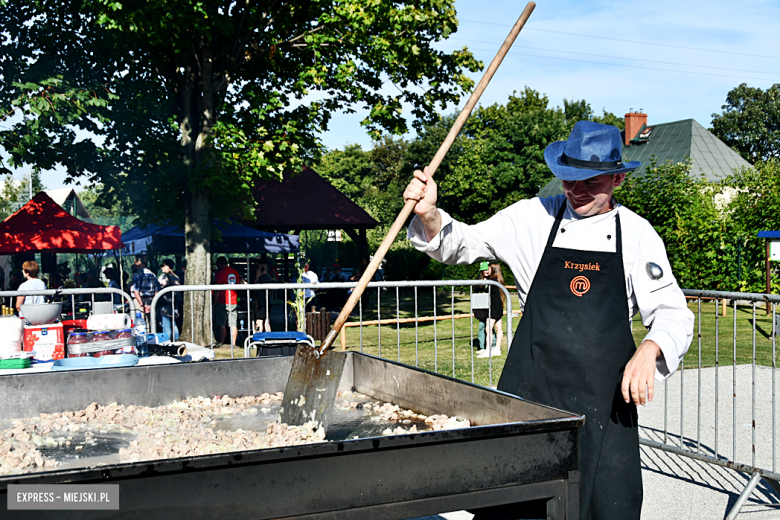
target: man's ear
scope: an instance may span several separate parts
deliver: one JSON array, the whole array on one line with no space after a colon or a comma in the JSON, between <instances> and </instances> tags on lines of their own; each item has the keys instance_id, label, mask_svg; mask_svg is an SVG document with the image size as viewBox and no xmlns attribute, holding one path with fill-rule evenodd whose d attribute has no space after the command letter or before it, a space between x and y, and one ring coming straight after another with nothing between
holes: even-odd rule
<instances>
[{"instance_id":1,"label":"man's ear","mask_svg":"<svg viewBox=\"0 0 780 520\"><path fill-rule=\"evenodd\" d=\"M614 177L613 181L613 185L615 188L619 186L624 180L626 176L626 173L622 173L618 174L615 174Z\"/></svg>"}]
</instances>

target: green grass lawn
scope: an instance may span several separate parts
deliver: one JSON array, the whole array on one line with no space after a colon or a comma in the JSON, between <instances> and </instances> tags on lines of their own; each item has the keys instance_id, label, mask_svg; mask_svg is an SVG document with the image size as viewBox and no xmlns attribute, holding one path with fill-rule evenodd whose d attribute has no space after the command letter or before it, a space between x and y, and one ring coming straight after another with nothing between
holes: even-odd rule
<instances>
[{"instance_id":1,"label":"green grass lawn","mask_svg":"<svg viewBox=\"0 0 780 520\"><path fill-rule=\"evenodd\" d=\"M433 322L373 325L357 327L347 329L347 349L383 357L483 385L496 385L505 361L507 338L505 329L501 357L489 359L476 359L476 351L471 345L476 342L478 321L466 318ZM397 291L392 288L381 291L381 305L377 306L377 291L372 288L361 312L364 321L396 318L396 308L401 319L415 317L415 290L402 288ZM469 292L453 291L449 288L439 288L434 296L433 288L417 288L417 316L421 318L435 316L469 313ZM738 364L751 363L753 354L753 321L752 306L739 306L736 311L736 358ZM714 366L716 345L716 310L714 302L706 301L701 303L701 361L703 367ZM772 367L772 329L771 316L765 316L764 306L756 308L755 334L757 363ZM717 330L719 361L721 365L732 363L734 352L734 306L727 308L727 317L718 317ZM698 366L699 346L698 302L690 299L689 307L697 318L694 328L694 338L685 360L686 367ZM633 333L638 344L647 332L638 316L633 321ZM229 349L221 349L216 353L219 358L230 356ZM514 311L519 308L516 295L512 290ZM517 328L520 319L514 318L513 329ZM358 322L359 318L354 314L349 322Z\"/></svg>"},{"instance_id":2,"label":"green grass lawn","mask_svg":"<svg viewBox=\"0 0 780 520\"><path fill-rule=\"evenodd\" d=\"M718 350L718 365L732 365L735 354L737 364L750 364L753 358L753 338L755 333L755 353L757 364L773 367L772 317L766 315L764 304L756 306L754 330L752 306L738 306L736 310L736 319L733 305L726 308L726 316L722 317L722 308L719 304L717 310L713 301L702 301L701 306L701 323L699 323L698 304L695 300L689 300L689 307L697 318L694 327L694 337L690 348L684 359L686 367L698 366L699 350L699 325L701 329L701 361L702 367L714 366L716 359L716 337ZM639 340L644 334L644 327L636 316L633 327L635 339ZM734 330L736 320L736 353L735 349Z\"/></svg>"}]
</instances>

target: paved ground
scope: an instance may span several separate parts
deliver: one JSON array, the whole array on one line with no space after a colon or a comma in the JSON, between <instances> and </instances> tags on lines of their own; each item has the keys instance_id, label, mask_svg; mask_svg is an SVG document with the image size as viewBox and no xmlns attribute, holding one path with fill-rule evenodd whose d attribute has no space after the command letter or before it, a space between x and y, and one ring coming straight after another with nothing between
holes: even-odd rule
<instances>
[{"instance_id":1,"label":"paved ground","mask_svg":"<svg viewBox=\"0 0 780 520\"><path fill-rule=\"evenodd\" d=\"M641 447L645 496L642 520L724 519L749 480L749 475L655 449ZM640 436L660 442L664 440L664 424L666 424L667 442L679 447L681 423L685 447L711 455L715 453L715 391L716 369L709 368L701 370L701 390L699 386L699 371L690 369L675 374L666 385L658 385L654 402L640 409ZM736 431L736 458L737 462L752 463L753 441L753 410L751 404L753 388L752 366L739 366L736 370L736 387L732 386L734 370L731 366L718 369L717 432L718 452L721 457L734 458L734 438L731 432ZM756 465L771 470L774 461L776 472L780 472L780 403L775 402L775 418L778 426L773 435L773 412L772 369L757 366L755 381L756 396L755 431ZM765 482L761 481L743 508L739 519L780 519L780 495ZM472 516L464 510L428 517L424 520L471 520ZM780 369L776 375L776 400L780 402ZM701 416L699 420L698 396L701 391ZM775 452L773 462L773 440Z\"/></svg>"},{"instance_id":2,"label":"paved ground","mask_svg":"<svg viewBox=\"0 0 780 520\"><path fill-rule=\"evenodd\" d=\"M753 389L753 371L750 365L736 367L736 377L732 366L717 369L717 433L716 437L716 368L701 369L701 386L698 369L687 369L682 375L679 371L666 384L658 385L654 402L640 409L640 436L662 442L666 422L667 442L679 447L681 424L686 448L709 455L715 454L715 439L719 456L749 464L753 462L753 440L755 431L755 464L759 467L780 472L780 424L773 433L773 410L772 369L756 366L755 377L756 406L754 431L751 400ZM642 520L709 518L724 518L746 485L750 475L642 446L643 475L645 496ZM780 496L762 480L742 510L740 518L780 518ZM775 403L775 420L780 423L780 403ZM780 390L780 369L775 376L776 390ZM698 394L702 394L699 420Z\"/></svg>"}]
</instances>

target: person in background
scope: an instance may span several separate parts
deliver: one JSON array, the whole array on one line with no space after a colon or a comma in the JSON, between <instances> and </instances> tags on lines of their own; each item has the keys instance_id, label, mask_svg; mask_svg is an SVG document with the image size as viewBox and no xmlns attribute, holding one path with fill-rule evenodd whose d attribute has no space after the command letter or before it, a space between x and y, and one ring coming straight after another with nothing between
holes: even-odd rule
<instances>
[{"instance_id":1,"label":"person in background","mask_svg":"<svg viewBox=\"0 0 780 520\"><path fill-rule=\"evenodd\" d=\"M489 314L486 325L487 343L492 343L491 351L489 354L486 348L481 357L496 357L501 355L501 345L503 338L502 319L503 319L505 299L506 297L502 290L492 286L489 291L490 295L490 303ZM490 263L487 273L487 279L496 281L503 285L505 284L500 265L496 263Z\"/></svg>"},{"instance_id":2,"label":"person in background","mask_svg":"<svg viewBox=\"0 0 780 520\"><path fill-rule=\"evenodd\" d=\"M37 263L33 259L23 263L23 275L26 281L22 283L18 286L18 291L37 291L46 290L47 288L44 282L38 279L39 267ZM22 317L21 308L22 304L45 304L45 297L42 295L33 295L29 296L17 296L15 307L18 312L20 317Z\"/></svg>"},{"instance_id":3,"label":"person in background","mask_svg":"<svg viewBox=\"0 0 780 520\"><path fill-rule=\"evenodd\" d=\"M21 271L13 271L11 274L11 278L9 284L8 290L13 291L18 290L19 286L23 283L25 279Z\"/></svg>"},{"instance_id":4,"label":"person in background","mask_svg":"<svg viewBox=\"0 0 780 520\"><path fill-rule=\"evenodd\" d=\"M185 275L186 271L187 263L186 259L181 261L181 267L180 269L175 271L176 276L178 277L182 285L185 284Z\"/></svg>"},{"instance_id":5,"label":"person in background","mask_svg":"<svg viewBox=\"0 0 780 520\"><path fill-rule=\"evenodd\" d=\"M478 321L478 349L477 358L488 357L488 349L486 347L486 339L487 321L489 317L489 308L476 308L473 312L474 316ZM482 261L479 266L479 272L476 279L483 280L488 279L490 271L489 263L486 261ZM488 292L486 286L479 286L475 288L475 292L482 293ZM495 348L495 343L491 346Z\"/></svg>"},{"instance_id":6,"label":"person in background","mask_svg":"<svg viewBox=\"0 0 780 520\"><path fill-rule=\"evenodd\" d=\"M86 282L85 287L90 288L105 288L104 284L100 278L95 276L92 272L88 272L86 276ZM112 301L111 295L105 294L94 294L94 301ZM89 299L91 295L84 295L84 299Z\"/></svg>"},{"instance_id":7,"label":"person in background","mask_svg":"<svg viewBox=\"0 0 780 520\"><path fill-rule=\"evenodd\" d=\"M312 270L309 262L306 262L303 267L303 271L302 278L304 283L318 284L319 280L317 273ZM312 298L306 306L306 311L309 311L317 306L316 294L313 289L304 289L304 297L307 299Z\"/></svg>"},{"instance_id":8,"label":"person in background","mask_svg":"<svg viewBox=\"0 0 780 520\"><path fill-rule=\"evenodd\" d=\"M237 302L237 294L235 290L227 290L225 291L217 291L217 297L214 303L214 322L217 327L217 343L213 346L217 348L223 344L226 336L226 327L231 328L231 346L235 346L238 334L237 319L238 315ZM238 272L229 266L226 257L222 256L217 259L216 265L218 269L215 278L215 284L219 285L224 284L232 285L245 283Z\"/></svg>"},{"instance_id":9,"label":"person in background","mask_svg":"<svg viewBox=\"0 0 780 520\"><path fill-rule=\"evenodd\" d=\"M141 311L145 314L145 320L149 325L149 314L151 310L151 301L159 290L159 284L155 275L147 266L147 260L145 255L136 255L133 267L133 274L131 291Z\"/></svg>"},{"instance_id":10,"label":"person in background","mask_svg":"<svg viewBox=\"0 0 780 520\"><path fill-rule=\"evenodd\" d=\"M251 293L252 303L255 320L255 332L271 332L270 319L271 308L270 303L270 293L266 290L256 290ZM273 281L269 272L268 263L262 262L258 266L255 275L255 283L258 284L272 283Z\"/></svg>"},{"instance_id":11,"label":"person in background","mask_svg":"<svg viewBox=\"0 0 780 520\"><path fill-rule=\"evenodd\" d=\"M109 280L108 287L121 290L121 287L119 283L117 271L112 267L105 269L104 273L105 277ZM122 296L119 294L112 294L112 301L114 305L122 305Z\"/></svg>"},{"instance_id":12,"label":"person in background","mask_svg":"<svg viewBox=\"0 0 780 520\"><path fill-rule=\"evenodd\" d=\"M330 281L338 283L341 282L348 282L349 278L347 274L342 271L339 263L334 263L333 266L332 277ZM348 289L336 289L334 292L335 297L331 305L339 307L342 307L349 297Z\"/></svg>"},{"instance_id":13,"label":"person in background","mask_svg":"<svg viewBox=\"0 0 780 520\"><path fill-rule=\"evenodd\" d=\"M183 294L179 292L163 294L160 299L161 303L159 309L163 333L168 335L171 341L176 341L179 337L179 331L175 319L180 315L183 303ZM170 259L165 259L161 266L162 273L158 279L160 290L168 287L181 285L180 278L173 272L174 262Z\"/></svg>"},{"instance_id":14,"label":"person in background","mask_svg":"<svg viewBox=\"0 0 780 520\"><path fill-rule=\"evenodd\" d=\"M19 287L24 281L21 271L12 271L10 275L7 287L7 290L12 291L16 291ZM8 297L7 303L9 307L15 307L15 301L16 301L14 297Z\"/></svg>"},{"instance_id":15,"label":"person in background","mask_svg":"<svg viewBox=\"0 0 780 520\"><path fill-rule=\"evenodd\" d=\"M347 274L342 271L339 263L333 263L333 277L332 282L346 282L349 280Z\"/></svg>"},{"instance_id":16,"label":"person in background","mask_svg":"<svg viewBox=\"0 0 780 520\"><path fill-rule=\"evenodd\" d=\"M130 280L130 275L127 271L123 271L122 276L122 290L132 298L131 286L132 285L128 283Z\"/></svg>"}]
</instances>

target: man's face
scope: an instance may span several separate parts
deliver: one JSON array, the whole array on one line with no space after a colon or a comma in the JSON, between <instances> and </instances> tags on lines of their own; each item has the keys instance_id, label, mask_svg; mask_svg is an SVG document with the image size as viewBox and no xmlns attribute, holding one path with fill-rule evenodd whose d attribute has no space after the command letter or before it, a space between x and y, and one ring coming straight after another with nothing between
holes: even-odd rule
<instances>
[{"instance_id":1,"label":"man's face","mask_svg":"<svg viewBox=\"0 0 780 520\"><path fill-rule=\"evenodd\" d=\"M614 189L621 184L625 177L625 173L617 174L601 175L581 181L562 181L563 191L574 211L581 217L586 217L600 214L612 210L611 201Z\"/></svg>"}]
</instances>

